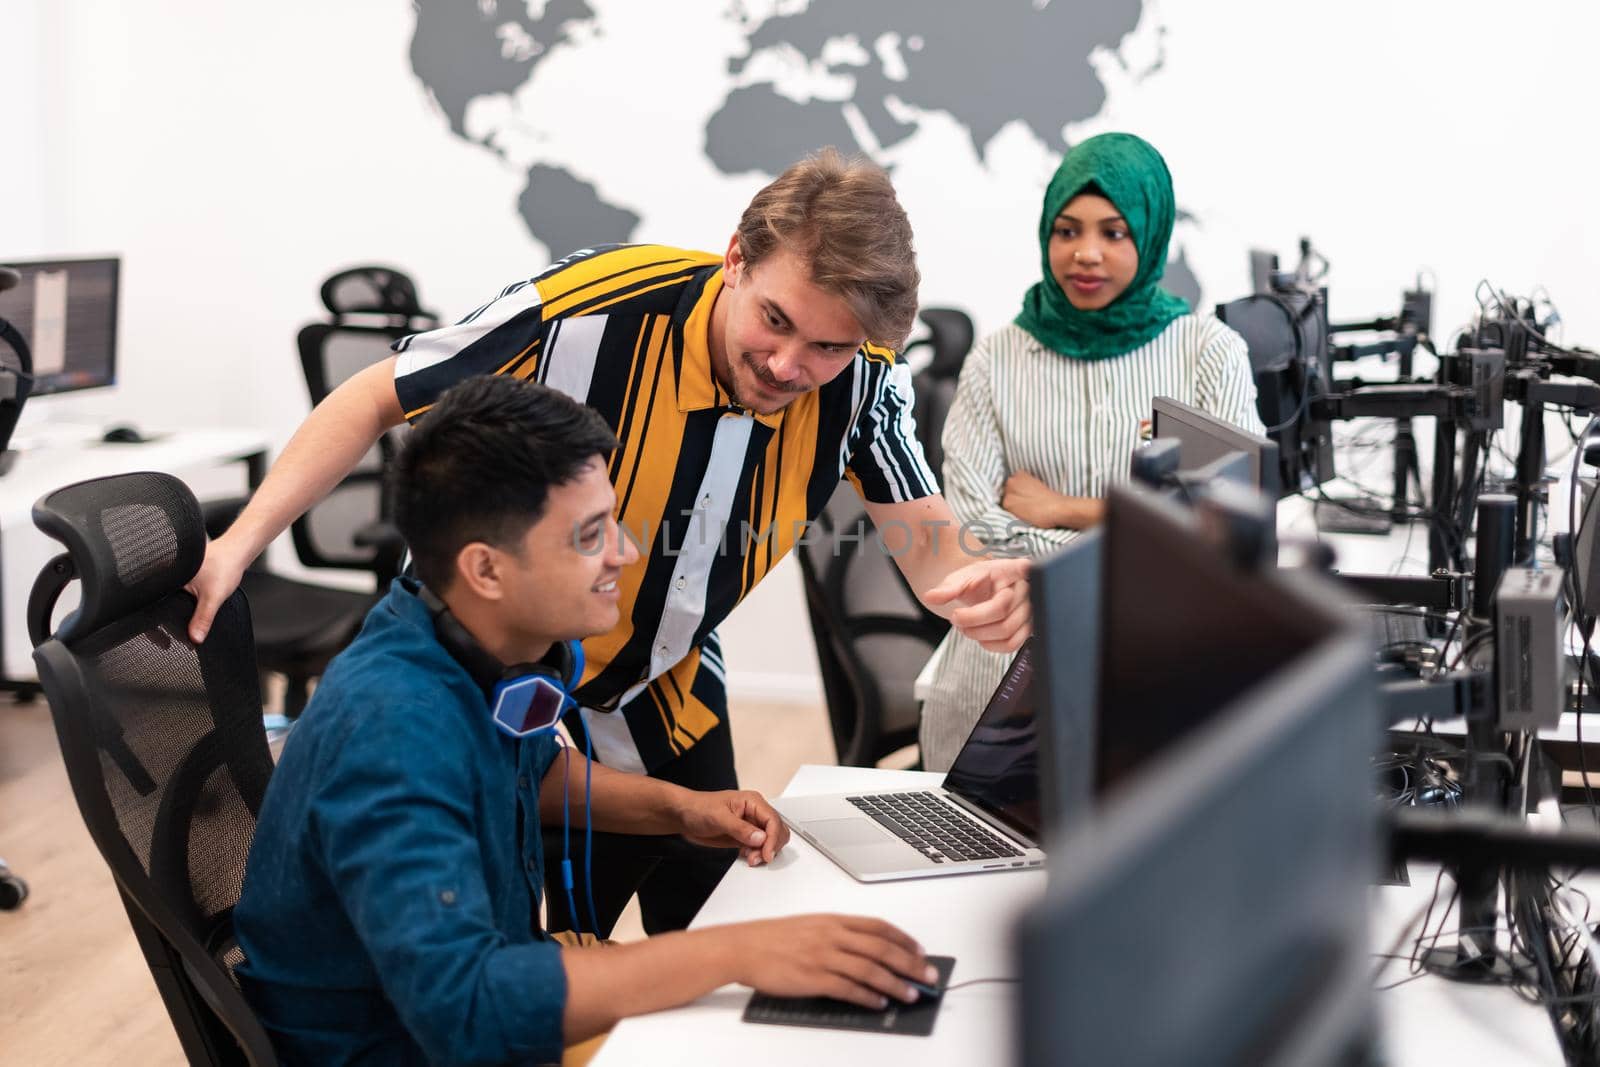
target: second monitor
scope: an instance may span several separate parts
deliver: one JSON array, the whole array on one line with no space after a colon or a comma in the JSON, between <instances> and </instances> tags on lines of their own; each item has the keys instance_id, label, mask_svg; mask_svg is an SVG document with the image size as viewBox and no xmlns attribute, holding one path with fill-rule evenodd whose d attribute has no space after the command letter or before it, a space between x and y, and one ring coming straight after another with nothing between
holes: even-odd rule
<instances>
[{"instance_id":1,"label":"second monitor","mask_svg":"<svg viewBox=\"0 0 1600 1067\"><path fill-rule=\"evenodd\" d=\"M1270 499L1276 499L1280 494L1278 446L1268 438L1251 433L1193 406L1168 397L1157 397L1152 404L1153 436L1158 439L1176 439L1181 446L1180 471L1186 473L1200 470L1234 454L1242 454L1248 466L1250 483Z\"/></svg>"}]
</instances>

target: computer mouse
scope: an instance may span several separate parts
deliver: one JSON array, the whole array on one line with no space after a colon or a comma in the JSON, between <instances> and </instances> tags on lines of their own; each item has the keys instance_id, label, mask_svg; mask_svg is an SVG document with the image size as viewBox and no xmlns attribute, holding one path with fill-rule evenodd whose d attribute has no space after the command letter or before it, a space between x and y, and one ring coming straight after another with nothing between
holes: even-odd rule
<instances>
[{"instance_id":1,"label":"computer mouse","mask_svg":"<svg viewBox=\"0 0 1600 1067\"><path fill-rule=\"evenodd\" d=\"M103 434L102 441L106 443L142 443L147 439L133 426L124 424L111 427Z\"/></svg>"}]
</instances>

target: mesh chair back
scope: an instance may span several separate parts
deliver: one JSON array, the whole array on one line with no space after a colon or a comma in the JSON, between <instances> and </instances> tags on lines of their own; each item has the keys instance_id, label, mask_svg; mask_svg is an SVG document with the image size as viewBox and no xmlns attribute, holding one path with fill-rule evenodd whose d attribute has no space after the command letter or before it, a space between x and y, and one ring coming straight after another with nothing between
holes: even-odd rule
<instances>
[{"instance_id":1,"label":"mesh chair back","mask_svg":"<svg viewBox=\"0 0 1600 1067\"><path fill-rule=\"evenodd\" d=\"M931 351L930 360L915 374L913 411L918 437L932 471L942 480L944 461L942 434L947 414L953 401L962 365L973 344L974 328L970 317L958 309L931 307L920 310L919 316L929 331L908 345L908 350L926 345Z\"/></svg>"},{"instance_id":2,"label":"mesh chair back","mask_svg":"<svg viewBox=\"0 0 1600 1067\"><path fill-rule=\"evenodd\" d=\"M414 284L407 275L390 267L368 266L341 271L324 282L320 294L334 321L304 326L296 340L312 405L320 404L337 386L367 367L389 357L394 340L436 324L436 317L421 307ZM399 565L398 543L387 547L361 542L389 513L383 487L384 472L408 429L403 426L390 431L365 454L345 480L290 527L299 560L307 566L373 570L381 586Z\"/></svg>"},{"instance_id":3,"label":"mesh chair back","mask_svg":"<svg viewBox=\"0 0 1600 1067\"><path fill-rule=\"evenodd\" d=\"M892 557L904 549L909 531L890 530L884 535L875 530L855 489L842 481L811 532L797 547L838 758L845 765L868 766L915 739L919 713L913 683L948 628L948 623L920 606Z\"/></svg>"},{"instance_id":4,"label":"mesh chair back","mask_svg":"<svg viewBox=\"0 0 1600 1067\"><path fill-rule=\"evenodd\" d=\"M75 798L93 839L114 875L141 947L191 1062L274 1064L269 1041L233 982L232 969L241 960L231 929L255 822L273 766L262 725L260 691L247 604L237 592L221 606L205 644L195 647L185 633L195 600L183 590L204 553L204 534L199 507L183 484L167 475L140 473L80 483L47 495L34 507L35 524L64 544L83 585L80 606L34 653Z\"/></svg>"}]
</instances>

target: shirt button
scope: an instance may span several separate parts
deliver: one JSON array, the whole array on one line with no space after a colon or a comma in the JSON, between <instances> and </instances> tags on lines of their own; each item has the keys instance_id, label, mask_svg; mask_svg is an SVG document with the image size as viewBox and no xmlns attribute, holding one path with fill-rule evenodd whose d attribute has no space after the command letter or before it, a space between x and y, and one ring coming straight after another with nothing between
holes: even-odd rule
<instances>
[{"instance_id":1,"label":"shirt button","mask_svg":"<svg viewBox=\"0 0 1600 1067\"><path fill-rule=\"evenodd\" d=\"M713 503L713 498L709 493L701 499L701 507L709 509Z\"/></svg>"},{"instance_id":2,"label":"shirt button","mask_svg":"<svg viewBox=\"0 0 1600 1067\"><path fill-rule=\"evenodd\" d=\"M675 585L678 590L685 590L687 582L685 577L679 577L676 582Z\"/></svg>"},{"instance_id":3,"label":"shirt button","mask_svg":"<svg viewBox=\"0 0 1600 1067\"><path fill-rule=\"evenodd\" d=\"M526 861L527 869L532 872L537 870L537 865L534 859L530 858Z\"/></svg>"},{"instance_id":4,"label":"shirt button","mask_svg":"<svg viewBox=\"0 0 1600 1067\"><path fill-rule=\"evenodd\" d=\"M439 897L440 902L447 906L452 906L456 901L456 895L455 891L447 889L440 892Z\"/></svg>"},{"instance_id":5,"label":"shirt button","mask_svg":"<svg viewBox=\"0 0 1600 1067\"><path fill-rule=\"evenodd\" d=\"M665 644L663 644L658 647L658 653L664 655L668 652L668 646Z\"/></svg>"},{"instance_id":6,"label":"shirt button","mask_svg":"<svg viewBox=\"0 0 1600 1067\"><path fill-rule=\"evenodd\" d=\"M526 775L518 776L517 783L520 789L527 789L529 786L529 779Z\"/></svg>"}]
</instances>

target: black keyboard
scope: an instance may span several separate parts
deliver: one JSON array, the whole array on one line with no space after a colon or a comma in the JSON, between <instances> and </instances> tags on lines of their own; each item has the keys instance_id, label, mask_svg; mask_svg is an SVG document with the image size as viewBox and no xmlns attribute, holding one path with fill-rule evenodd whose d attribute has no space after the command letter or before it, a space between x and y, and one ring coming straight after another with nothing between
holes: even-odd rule
<instances>
[{"instance_id":1,"label":"black keyboard","mask_svg":"<svg viewBox=\"0 0 1600 1067\"><path fill-rule=\"evenodd\" d=\"M848 801L935 863L1018 857L1024 855L1012 843L986 829L935 793L923 791L846 797Z\"/></svg>"}]
</instances>

